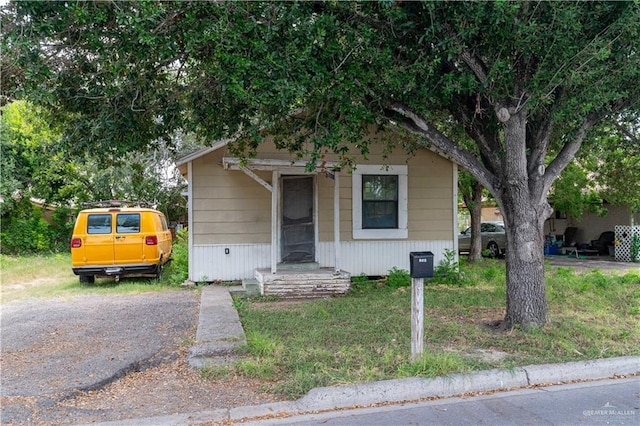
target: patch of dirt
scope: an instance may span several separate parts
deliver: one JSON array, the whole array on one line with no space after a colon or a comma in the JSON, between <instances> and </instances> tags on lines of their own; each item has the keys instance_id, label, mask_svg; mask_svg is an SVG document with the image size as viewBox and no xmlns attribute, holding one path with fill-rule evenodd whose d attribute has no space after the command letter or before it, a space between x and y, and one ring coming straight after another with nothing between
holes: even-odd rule
<instances>
[{"instance_id":1,"label":"patch of dirt","mask_svg":"<svg viewBox=\"0 0 640 426\"><path fill-rule=\"evenodd\" d=\"M199 372L187 364L187 349L181 349L176 360L170 363L161 365L138 372L133 372L99 390L81 392L69 397L49 395L50 399L45 403L37 398L15 397L2 397L1 401L3 409L18 409L28 407L30 412L27 419L2 424L71 424L116 421L137 418L154 417L198 412L252 405L258 405L283 400L275 396L262 391L263 382L251 379L236 377L214 380L207 380L200 378Z\"/></svg>"}]
</instances>

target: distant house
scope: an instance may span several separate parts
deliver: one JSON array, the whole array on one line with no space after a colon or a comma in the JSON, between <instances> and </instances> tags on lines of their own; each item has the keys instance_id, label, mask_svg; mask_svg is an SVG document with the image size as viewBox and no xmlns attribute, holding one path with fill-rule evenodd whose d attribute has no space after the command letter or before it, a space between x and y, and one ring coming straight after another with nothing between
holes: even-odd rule
<instances>
[{"instance_id":1,"label":"distant house","mask_svg":"<svg viewBox=\"0 0 640 426\"><path fill-rule=\"evenodd\" d=\"M256 156L243 162L231 155L225 140L179 159L176 164L188 183L189 279L196 281L235 280L256 280L262 295L299 296L346 292L350 275L385 276L392 267L409 270L409 254L413 251L432 251L435 265L443 258L445 249L457 250L457 165L433 152L423 149L410 156L400 149L384 156L382 144L374 143L367 158L356 156L357 168L351 172L339 170L336 156L327 155L314 171L305 170L307 160L295 160L289 152L277 150L272 141L268 140L259 146Z\"/></svg>"},{"instance_id":2,"label":"distant house","mask_svg":"<svg viewBox=\"0 0 640 426\"><path fill-rule=\"evenodd\" d=\"M568 244L574 243L579 244L589 244L591 240L596 240L603 232L614 231L617 225L623 225L640 224L640 212L633 215L626 206L616 206L604 203L603 206L607 211L607 215L601 216L595 213L585 212L580 218L574 218L566 215L561 212L555 212L545 223L544 233L548 235L557 235L559 239L568 226L577 228L572 241L564 242Z\"/></svg>"}]
</instances>

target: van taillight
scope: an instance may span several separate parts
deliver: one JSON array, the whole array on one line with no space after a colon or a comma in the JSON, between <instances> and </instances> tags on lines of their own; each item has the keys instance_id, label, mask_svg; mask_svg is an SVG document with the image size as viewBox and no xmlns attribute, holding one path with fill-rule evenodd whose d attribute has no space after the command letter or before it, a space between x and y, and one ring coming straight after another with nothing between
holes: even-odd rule
<instances>
[{"instance_id":1,"label":"van taillight","mask_svg":"<svg viewBox=\"0 0 640 426\"><path fill-rule=\"evenodd\" d=\"M157 236L146 236L145 240L145 244L148 245L157 245L158 243Z\"/></svg>"},{"instance_id":2,"label":"van taillight","mask_svg":"<svg viewBox=\"0 0 640 426\"><path fill-rule=\"evenodd\" d=\"M71 242L71 248L78 248L82 246L82 240L79 238L73 238Z\"/></svg>"}]
</instances>

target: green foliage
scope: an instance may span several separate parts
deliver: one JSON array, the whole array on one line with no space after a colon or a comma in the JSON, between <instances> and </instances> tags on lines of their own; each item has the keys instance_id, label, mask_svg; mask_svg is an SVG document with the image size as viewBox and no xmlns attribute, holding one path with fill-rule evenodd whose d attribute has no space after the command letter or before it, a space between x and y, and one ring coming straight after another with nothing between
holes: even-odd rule
<instances>
[{"instance_id":1,"label":"green foliage","mask_svg":"<svg viewBox=\"0 0 640 426\"><path fill-rule=\"evenodd\" d=\"M172 250L172 260L165 268L163 272L163 281L167 282L170 285L179 285L185 282L188 278L188 229L182 229L177 231Z\"/></svg>"},{"instance_id":2,"label":"green foliage","mask_svg":"<svg viewBox=\"0 0 640 426\"><path fill-rule=\"evenodd\" d=\"M2 115L0 119L0 156L1 166L0 195L4 201L0 204L3 218L19 215L16 204L19 198L27 199L32 197L60 205L79 205L83 202L113 199L121 199L149 202L165 213L170 221L179 219L186 214L185 203L181 193L184 186L175 169L171 169L172 161L169 150L160 143L155 143L149 153L125 153L114 162L109 163L104 160L104 153L97 150L78 156L71 156L61 138L60 131L51 124L46 110L25 101L15 101L2 107ZM174 170L170 175L167 170Z\"/></svg>"},{"instance_id":3,"label":"green foliage","mask_svg":"<svg viewBox=\"0 0 640 426\"><path fill-rule=\"evenodd\" d=\"M20 208L21 214L17 216L3 220L2 227L2 232L0 232L0 250L5 254L23 254L41 252L54 252L56 235L51 227L43 218L41 209L33 206L27 202L23 202Z\"/></svg>"},{"instance_id":4,"label":"green foliage","mask_svg":"<svg viewBox=\"0 0 640 426\"><path fill-rule=\"evenodd\" d=\"M300 139L278 141L295 151L308 150L316 159L324 146L347 155L348 145L363 130L362 121L371 123L387 108L390 98L438 121L462 118L454 109L466 98L472 113L483 114L485 130L496 127L490 101L512 98L516 87L527 87L527 105L536 121L544 114L569 126L588 113L613 100L638 95L626 83L636 76L637 5L631 2L584 5L551 1L532 7L511 3L402 3L370 2L358 5L349 2L301 3L237 2L233 3L129 2L115 6L109 3L63 3L17 2L4 7L5 56L22 59L27 69L9 75L7 88L14 97L27 96L55 107L57 117L67 122L69 147L75 151L103 147L108 157L145 149L150 141L168 138L175 129L194 130L210 139L243 131L237 147L242 151L254 150L259 128L272 124L280 130L293 125L306 130ZM464 51L474 51L483 62L487 85L461 57ZM41 41L65 41L65 58L49 55ZM303 137L313 136L313 146L303 146ZM290 121L291 111L307 110Z\"/></svg>"},{"instance_id":5,"label":"green foliage","mask_svg":"<svg viewBox=\"0 0 640 426\"><path fill-rule=\"evenodd\" d=\"M571 162L555 182L552 190L549 196L555 210L562 212L579 220L584 212L592 212L601 215L606 214L606 210L602 208L602 200L598 194L595 186L597 183L589 175L589 171L580 165Z\"/></svg>"},{"instance_id":6,"label":"green foliage","mask_svg":"<svg viewBox=\"0 0 640 426\"><path fill-rule=\"evenodd\" d=\"M258 357L271 356L276 356L282 352L282 348L275 341L272 336L264 335L257 332L251 332L246 335L248 351L253 355Z\"/></svg>"},{"instance_id":7,"label":"green foliage","mask_svg":"<svg viewBox=\"0 0 640 426\"><path fill-rule=\"evenodd\" d=\"M463 271L461 271L460 266L456 259L456 254L454 250L449 249L445 249L444 257L434 269L434 274L433 279L429 282L444 284L451 284L460 286L467 284L466 276Z\"/></svg>"},{"instance_id":8,"label":"green foliage","mask_svg":"<svg viewBox=\"0 0 640 426\"><path fill-rule=\"evenodd\" d=\"M640 211L640 170L637 166L640 162L640 123L634 115L618 115L597 128L592 134L579 158L580 163L589 173L589 178L598 183L599 195L610 204L627 206L632 213Z\"/></svg>"},{"instance_id":9,"label":"green foliage","mask_svg":"<svg viewBox=\"0 0 640 426\"><path fill-rule=\"evenodd\" d=\"M389 271L384 284L391 288L395 288L411 286L411 278L408 271L394 267Z\"/></svg>"},{"instance_id":10,"label":"green foliage","mask_svg":"<svg viewBox=\"0 0 640 426\"><path fill-rule=\"evenodd\" d=\"M68 251L70 248L70 243L72 236L75 218L74 212L71 208L58 206L54 208L51 218L51 226L53 234L53 251L58 252Z\"/></svg>"},{"instance_id":11,"label":"green foliage","mask_svg":"<svg viewBox=\"0 0 640 426\"><path fill-rule=\"evenodd\" d=\"M64 161L59 157L56 145L60 137L59 130L50 125L43 109L24 101L15 101L2 107L0 118L0 157L2 162L0 194L3 200L1 213L4 217L15 208L17 200L21 198L37 197L41 199L52 200L59 189L65 185L59 174L59 170L65 167Z\"/></svg>"},{"instance_id":12,"label":"green foliage","mask_svg":"<svg viewBox=\"0 0 640 426\"><path fill-rule=\"evenodd\" d=\"M640 262L640 235L636 232L633 236L631 246L631 258L632 262Z\"/></svg>"},{"instance_id":13,"label":"green foliage","mask_svg":"<svg viewBox=\"0 0 640 426\"><path fill-rule=\"evenodd\" d=\"M371 287L378 285L378 281L370 279L366 274L362 273L362 274L356 276L352 276L351 279L352 284L351 287L351 292L357 292L360 290L365 290Z\"/></svg>"}]
</instances>

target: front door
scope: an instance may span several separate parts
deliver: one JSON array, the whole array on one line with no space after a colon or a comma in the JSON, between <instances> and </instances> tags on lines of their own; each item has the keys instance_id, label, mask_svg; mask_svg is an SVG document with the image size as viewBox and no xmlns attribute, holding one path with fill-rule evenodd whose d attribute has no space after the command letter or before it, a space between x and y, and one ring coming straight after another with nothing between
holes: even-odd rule
<instances>
[{"instance_id":1,"label":"front door","mask_svg":"<svg viewBox=\"0 0 640 426\"><path fill-rule=\"evenodd\" d=\"M315 236L314 213L314 178L310 176L282 176L282 202L281 257L283 263L315 262Z\"/></svg>"}]
</instances>

